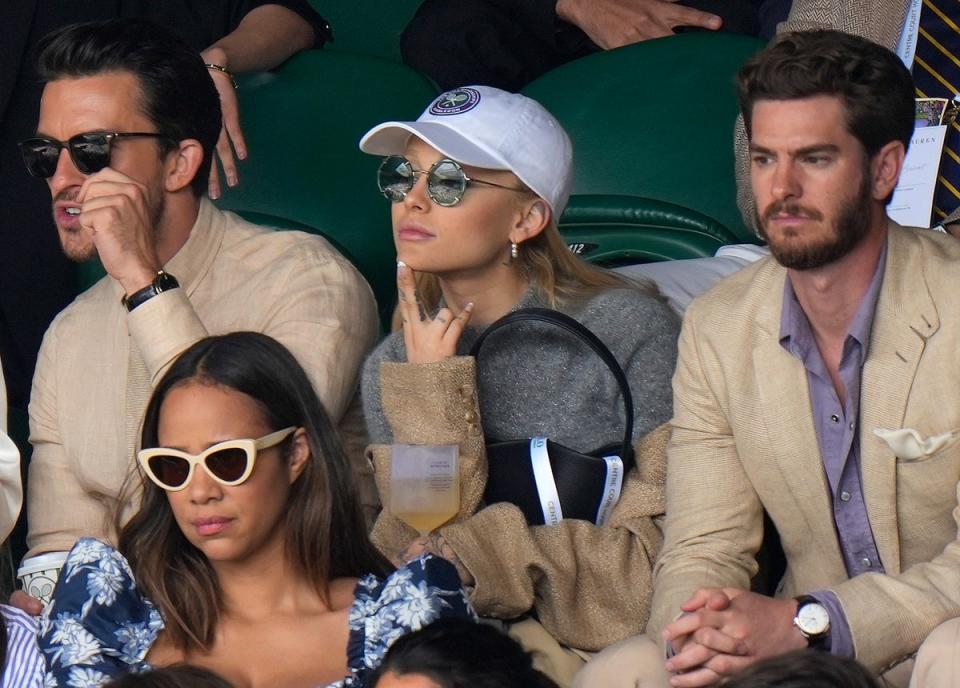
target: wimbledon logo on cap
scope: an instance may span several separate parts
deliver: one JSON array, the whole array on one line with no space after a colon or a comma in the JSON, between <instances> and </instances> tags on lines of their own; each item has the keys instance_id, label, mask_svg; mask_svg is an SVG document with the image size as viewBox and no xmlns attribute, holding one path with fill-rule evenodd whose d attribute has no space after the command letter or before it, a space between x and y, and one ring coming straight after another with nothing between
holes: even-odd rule
<instances>
[{"instance_id":1,"label":"wimbledon logo on cap","mask_svg":"<svg viewBox=\"0 0 960 688\"><path fill-rule=\"evenodd\" d=\"M430 113L434 115L452 115L461 114L470 111L480 102L481 96L477 89L468 88L461 88L446 92L437 98L430 108Z\"/></svg>"}]
</instances>

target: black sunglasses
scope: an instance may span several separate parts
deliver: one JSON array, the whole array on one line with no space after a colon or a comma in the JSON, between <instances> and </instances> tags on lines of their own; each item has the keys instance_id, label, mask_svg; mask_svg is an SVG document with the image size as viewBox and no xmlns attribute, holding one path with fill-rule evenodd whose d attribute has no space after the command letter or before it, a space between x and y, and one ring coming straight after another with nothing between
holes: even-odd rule
<instances>
[{"instance_id":1,"label":"black sunglasses","mask_svg":"<svg viewBox=\"0 0 960 688\"><path fill-rule=\"evenodd\" d=\"M429 171L415 169L409 160L401 156L389 156L384 159L378 171L378 187L385 197L395 203L402 201L414 186L419 174L427 174L427 194L435 204L447 207L453 206L461 201L469 184L479 184L524 193L527 189L517 188L468 177L460 165L455 161L445 158L439 160L431 166Z\"/></svg>"},{"instance_id":2,"label":"black sunglasses","mask_svg":"<svg viewBox=\"0 0 960 688\"><path fill-rule=\"evenodd\" d=\"M23 160L29 174L35 177L47 179L55 174L61 150L67 147L74 165L84 175L93 174L109 166L111 157L111 144L114 139L140 137L169 138L159 133L135 132L126 133L110 132L87 132L75 135L66 142L44 137L38 137L27 139L19 143Z\"/></svg>"}]
</instances>

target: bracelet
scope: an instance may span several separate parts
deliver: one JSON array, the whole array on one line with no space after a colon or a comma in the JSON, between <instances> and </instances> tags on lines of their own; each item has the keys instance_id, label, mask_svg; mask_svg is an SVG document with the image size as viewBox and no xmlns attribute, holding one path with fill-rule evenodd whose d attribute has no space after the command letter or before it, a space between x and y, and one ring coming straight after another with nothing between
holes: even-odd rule
<instances>
[{"instance_id":1,"label":"bracelet","mask_svg":"<svg viewBox=\"0 0 960 688\"><path fill-rule=\"evenodd\" d=\"M237 84L235 79L231 72L227 70L224 66L218 64L212 63L205 63L204 65L207 69L214 70L223 74L227 76L230 80L232 84L235 89L237 88Z\"/></svg>"}]
</instances>

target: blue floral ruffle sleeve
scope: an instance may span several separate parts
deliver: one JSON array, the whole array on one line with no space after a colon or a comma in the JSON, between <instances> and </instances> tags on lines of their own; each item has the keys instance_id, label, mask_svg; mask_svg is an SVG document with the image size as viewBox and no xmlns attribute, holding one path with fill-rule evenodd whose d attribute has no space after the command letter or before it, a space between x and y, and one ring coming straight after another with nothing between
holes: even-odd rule
<instances>
[{"instance_id":1,"label":"blue floral ruffle sleeve","mask_svg":"<svg viewBox=\"0 0 960 688\"><path fill-rule=\"evenodd\" d=\"M98 687L112 677L148 669L144 658L163 627L161 616L151 602L137 589L132 572L125 558L112 547L91 538L83 538L77 542L67 557L51 601L41 617L38 644L48 666L44 685L71 688Z\"/></svg>"},{"instance_id":2,"label":"blue floral ruffle sleeve","mask_svg":"<svg viewBox=\"0 0 960 688\"><path fill-rule=\"evenodd\" d=\"M382 581L372 574L361 577L356 587L355 600L349 615L350 632L347 651L350 674L340 686L363 686L367 672L378 666L392 643L405 634L419 629L439 619L453 617L477 621L477 617L466 596L455 567L443 558L427 555L404 565Z\"/></svg>"},{"instance_id":3,"label":"blue floral ruffle sleeve","mask_svg":"<svg viewBox=\"0 0 960 688\"><path fill-rule=\"evenodd\" d=\"M95 688L120 675L145 671L151 668L144 659L164 626L157 608L138 590L127 560L112 547L93 539L85 538L78 541L67 557L51 602L41 617L38 644L47 664L44 687ZM361 577L355 589L355 599L349 614L349 636L347 652L348 676L327 688L363 687L367 672L377 667L391 644L399 637L447 616L477 620L453 565L441 558L427 555L402 567L383 580L371 574Z\"/></svg>"}]
</instances>

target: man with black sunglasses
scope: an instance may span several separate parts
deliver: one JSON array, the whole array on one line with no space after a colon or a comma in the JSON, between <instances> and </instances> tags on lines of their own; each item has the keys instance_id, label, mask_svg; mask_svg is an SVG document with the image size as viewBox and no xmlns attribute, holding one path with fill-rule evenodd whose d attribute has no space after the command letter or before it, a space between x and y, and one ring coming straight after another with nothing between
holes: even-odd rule
<instances>
[{"instance_id":1,"label":"man with black sunglasses","mask_svg":"<svg viewBox=\"0 0 960 688\"><path fill-rule=\"evenodd\" d=\"M218 152L221 165L211 165L210 198L218 198L224 180L229 187L240 183L238 159L247 157L231 73L273 68L301 50L321 47L330 37L330 25L304 0L86 0L82 3L59 0L18 0L0 3L0 215L0 325L0 356L6 377L11 410L26 410L33 371L42 336L52 320L77 294L77 269L60 250L42 185L34 183L22 170L17 143L33 133L43 86L34 70L38 44L47 33L72 23L123 17L147 18L170 28L208 62L208 74L220 93L224 117ZM42 273L42 283L33 277Z\"/></svg>"},{"instance_id":2,"label":"man with black sunglasses","mask_svg":"<svg viewBox=\"0 0 960 688\"><path fill-rule=\"evenodd\" d=\"M108 540L114 535L106 525L114 511L130 505L122 488L131 466L137 430L151 384L180 352L205 335L240 330L261 331L283 342L305 367L332 418L352 421L358 369L379 328L372 293L355 268L322 238L299 232L273 232L217 210L203 195L221 124L220 102L202 60L185 44L159 26L140 20L118 20L70 26L49 36L39 57L39 72L45 83L36 135L20 143L26 169L49 184L57 230L65 253L74 260L100 259L108 275L59 315L45 336L38 363L30 408L33 455L28 486L30 554L69 549L77 537L90 534Z\"/></svg>"}]
</instances>

